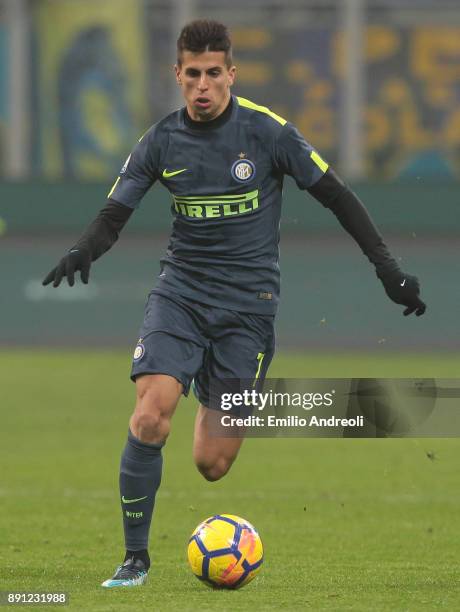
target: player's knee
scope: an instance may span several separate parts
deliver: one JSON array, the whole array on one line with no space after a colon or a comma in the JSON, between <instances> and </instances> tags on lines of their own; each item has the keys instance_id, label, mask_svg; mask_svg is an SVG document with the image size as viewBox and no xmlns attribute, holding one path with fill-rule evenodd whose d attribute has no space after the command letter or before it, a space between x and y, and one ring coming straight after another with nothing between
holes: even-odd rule
<instances>
[{"instance_id":1,"label":"player's knee","mask_svg":"<svg viewBox=\"0 0 460 612\"><path fill-rule=\"evenodd\" d=\"M231 466L232 462L223 457L220 457L216 460L210 461L209 459L203 458L195 458L195 462L198 469L205 479L211 482L217 481L227 474Z\"/></svg>"},{"instance_id":2,"label":"player's knee","mask_svg":"<svg viewBox=\"0 0 460 612\"><path fill-rule=\"evenodd\" d=\"M157 405L153 404L147 405L138 404L131 418L130 425L131 430L136 437L143 442L150 443L163 443L168 436L170 427L169 422L162 414L161 408Z\"/></svg>"},{"instance_id":3,"label":"player's knee","mask_svg":"<svg viewBox=\"0 0 460 612\"><path fill-rule=\"evenodd\" d=\"M136 437L143 442L150 443L163 443L169 435L170 425L168 420L162 417L161 412L157 411L146 411L136 410L131 419L130 426L131 430Z\"/></svg>"},{"instance_id":4,"label":"player's knee","mask_svg":"<svg viewBox=\"0 0 460 612\"><path fill-rule=\"evenodd\" d=\"M135 410L130 422L131 431L143 442L152 443L163 443L169 435L170 427L170 421L168 415L170 412L169 407L162 395L160 390L153 385L141 385L137 386L137 401Z\"/></svg>"}]
</instances>

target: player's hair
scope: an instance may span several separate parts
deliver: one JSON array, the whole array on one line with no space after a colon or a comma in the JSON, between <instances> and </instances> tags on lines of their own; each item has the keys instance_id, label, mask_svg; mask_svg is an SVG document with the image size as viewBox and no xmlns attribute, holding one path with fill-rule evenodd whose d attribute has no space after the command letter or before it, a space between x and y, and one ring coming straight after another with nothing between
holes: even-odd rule
<instances>
[{"instance_id":1,"label":"player's hair","mask_svg":"<svg viewBox=\"0 0 460 612\"><path fill-rule=\"evenodd\" d=\"M195 53L201 53L207 51L223 51L225 55L226 64L229 69L232 64L232 48L230 36L227 27L221 23L216 21L203 19L193 21L185 25L181 32L177 41L177 63L179 67L181 66L182 54L185 50Z\"/></svg>"}]
</instances>

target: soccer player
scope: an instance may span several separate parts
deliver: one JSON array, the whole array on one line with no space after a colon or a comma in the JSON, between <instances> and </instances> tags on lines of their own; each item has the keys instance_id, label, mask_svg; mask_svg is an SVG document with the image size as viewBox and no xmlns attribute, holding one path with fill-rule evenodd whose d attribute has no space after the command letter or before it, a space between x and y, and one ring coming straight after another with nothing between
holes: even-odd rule
<instances>
[{"instance_id":1,"label":"soccer player","mask_svg":"<svg viewBox=\"0 0 460 612\"><path fill-rule=\"evenodd\" d=\"M156 492L161 484L162 450L170 429L171 419L181 395L187 395L192 382L199 402L194 434L194 460L199 471L209 481L219 480L228 472L238 453L242 437L213 437L209 392L210 378L263 381L274 352L274 320L279 298L278 242L283 180L284 175L293 176L300 190L305 190L331 211L372 263L389 298L405 307L404 314L423 315L426 305L420 300L418 279L401 271L361 202L293 125L264 106L230 94L236 74L228 31L224 25L214 21L200 20L185 25L178 38L175 74L186 104L151 127L134 147L111 190L106 205L77 242L42 282L57 287L65 275L71 287L77 270L87 284L91 263L112 247L124 226L153 182L160 181L172 194L173 225L169 246L161 262L161 270L146 307L144 320L134 353L131 377L136 385L136 405L129 423L128 439L121 458L119 482L126 550L122 564L102 586L121 587L144 584L149 568L148 539Z\"/></svg>"}]
</instances>

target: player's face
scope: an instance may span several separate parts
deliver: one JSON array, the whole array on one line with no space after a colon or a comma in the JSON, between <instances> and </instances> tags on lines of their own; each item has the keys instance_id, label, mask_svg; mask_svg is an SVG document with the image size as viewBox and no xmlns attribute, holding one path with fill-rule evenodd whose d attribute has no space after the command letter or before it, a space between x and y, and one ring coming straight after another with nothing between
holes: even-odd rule
<instances>
[{"instance_id":1,"label":"player's face","mask_svg":"<svg viewBox=\"0 0 460 612\"><path fill-rule=\"evenodd\" d=\"M175 65L176 79L182 91L190 117L197 121L207 121L215 118L225 110L230 98L230 88L234 81L236 70L235 66L228 68L225 62L225 53L221 51L208 51L201 53L195 53L185 50L182 54L182 61L181 66Z\"/></svg>"}]
</instances>

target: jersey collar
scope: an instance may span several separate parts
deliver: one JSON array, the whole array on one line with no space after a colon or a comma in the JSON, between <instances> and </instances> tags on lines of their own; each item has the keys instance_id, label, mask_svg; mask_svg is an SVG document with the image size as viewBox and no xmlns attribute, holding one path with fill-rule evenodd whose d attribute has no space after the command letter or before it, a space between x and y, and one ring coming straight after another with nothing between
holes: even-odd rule
<instances>
[{"instance_id":1,"label":"jersey collar","mask_svg":"<svg viewBox=\"0 0 460 612\"><path fill-rule=\"evenodd\" d=\"M196 121L192 119L188 113L187 109L188 108L184 107L183 112L183 119L185 126L193 130L206 131L212 130L222 126L230 119L232 112L234 104L233 100L233 96L230 96L230 100L227 106L223 112L217 117L209 121Z\"/></svg>"}]
</instances>

